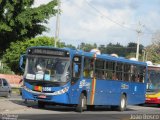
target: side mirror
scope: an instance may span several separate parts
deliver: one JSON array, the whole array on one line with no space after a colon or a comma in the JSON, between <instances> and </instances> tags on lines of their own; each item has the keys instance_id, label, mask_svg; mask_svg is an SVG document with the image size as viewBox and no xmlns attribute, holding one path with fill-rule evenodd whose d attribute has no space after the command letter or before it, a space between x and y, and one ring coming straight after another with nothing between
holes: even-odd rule
<instances>
[{"instance_id":1,"label":"side mirror","mask_svg":"<svg viewBox=\"0 0 160 120\"><path fill-rule=\"evenodd\" d=\"M20 58L19 62L19 66L22 71L24 71L25 66L25 62L23 61L26 61L26 55L21 55Z\"/></svg>"}]
</instances>

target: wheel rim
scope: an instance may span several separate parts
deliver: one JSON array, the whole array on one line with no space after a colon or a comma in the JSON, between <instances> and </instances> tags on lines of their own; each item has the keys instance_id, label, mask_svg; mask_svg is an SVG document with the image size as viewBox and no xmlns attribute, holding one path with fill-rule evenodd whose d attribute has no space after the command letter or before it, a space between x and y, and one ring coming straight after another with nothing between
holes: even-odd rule
<instances>
[{"instance_id":1,"label":"wheel rim","mask_svg":"<svg viewBox=\"0 0 160 120\"><path fill-rule=\"evenodd\" d=\"M83 109L84 105L84 97L81 102L82 102L81 106Z\"/></svg>"},{"instance_id":2,"label":"wheel rim","mask_svg":"<svg viewBox=\"0 0 160 120\"><path fill-rule=\"evenodd\" d=\"M121 103L121 108L124 109L125 107L125 100L126 99L122 98Z\"/></svg>"}]
</instances>

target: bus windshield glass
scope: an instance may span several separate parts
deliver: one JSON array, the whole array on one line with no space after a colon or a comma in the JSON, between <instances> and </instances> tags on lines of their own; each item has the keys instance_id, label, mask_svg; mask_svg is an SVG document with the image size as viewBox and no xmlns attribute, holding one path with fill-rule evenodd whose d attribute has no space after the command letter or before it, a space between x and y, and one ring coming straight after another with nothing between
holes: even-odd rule
<instances>
[{"instance_id":1,"label":"bus windshield glass","mask_svg":"<svg viewBox=\"0 0 160 120\"><path fill-rule=\"evenodd\" d=\"M66 82L68 81L69 69L69 64L70 64L68 56L67 58L59 57L53 57L37 56L29 56L27 59L26 63L25 74L25 79L31 80L42 81L60 82Z\"/></svg>"},{"instance_id":2,"label":"bus windshield glass","mask_svg":"<svg viewBox=\"0 0 160 120\"><path fill-rule=\"evenodd\" d=\"M160 89L160 71L153 70L149 70L149 74L148 85L148 91L159 91Z\"/></svg>"}]
</instances>

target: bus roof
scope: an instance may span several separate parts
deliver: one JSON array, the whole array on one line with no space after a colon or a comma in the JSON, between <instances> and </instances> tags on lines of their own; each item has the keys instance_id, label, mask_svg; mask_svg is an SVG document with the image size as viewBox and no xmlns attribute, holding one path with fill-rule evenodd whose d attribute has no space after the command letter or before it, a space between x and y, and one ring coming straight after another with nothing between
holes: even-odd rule
<instances>
[{"instance_id":1,"label":"bus roof","mask_svg":"<svg viewBox=\"0 0 160 120\"><path fill-rule=\"evenodd\" d=\"M136 64L144 66L147 66L147 63L138 61L131 60L121 57L115 57L108 54L102 54L98 55L97 53L96 58L99 59L97 58L111 61L116 61L124 63L132 64ZM83 56L94 57L95 53L91 52L84 52L83 50L79 50L70 48L56 48L52 46L36 46L32 47L29 47L28 50L31 49L39 48L42 49L51 49L68 51L72 54L83 55Z\"/></svg>"},{"instance_id":2,"label":"bus roof","mask_svg":"<svg viewBox=\"0 0 160 120\"><path fill-rule=\"evenodd\" d=\"M151 70L160 71L160 66L158 65L148 65L148 70Z\"/></svg>"}]
</instances>

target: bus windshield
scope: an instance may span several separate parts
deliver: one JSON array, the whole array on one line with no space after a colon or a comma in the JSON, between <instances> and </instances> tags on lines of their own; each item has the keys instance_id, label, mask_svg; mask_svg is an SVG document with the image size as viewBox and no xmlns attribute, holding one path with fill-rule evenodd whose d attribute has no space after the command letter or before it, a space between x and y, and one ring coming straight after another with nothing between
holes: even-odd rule
<instances>
[{"instance_id":1,"label":"bus windshield","mask_svg":"<svg viewBox=\"0 0 160 120\"><path fill-rule=\"evenodd\" d=\"M152 70L147 71L149 72L148 86L148 91L159 91L160 89L160 71Z\"/></svg>"},{"instance_id":2,"label":"bus windshield","mask_svg":"<svg viewBox=\"0 0 160 120\"><path fill-rule=\"evenodd\" d=\"M40 56L28 56L26 63L25 73L24 77L29 80L43 81L60 82L67 82L68 80L69 71L69 67L70 61L69 63L69 58L54 57L50 57Z\"/></svg>"}]
</instances>

